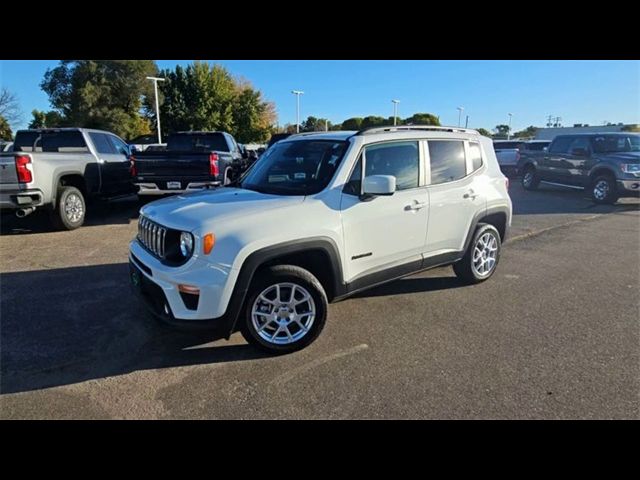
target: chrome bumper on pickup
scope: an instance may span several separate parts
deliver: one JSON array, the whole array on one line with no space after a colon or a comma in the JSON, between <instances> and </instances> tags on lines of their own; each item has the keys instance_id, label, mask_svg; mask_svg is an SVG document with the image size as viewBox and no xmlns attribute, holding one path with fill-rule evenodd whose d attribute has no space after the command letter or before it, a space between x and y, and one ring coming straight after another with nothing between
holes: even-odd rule
<instances>
[{"instance_id":1,"label":"chrome bumper on pickup","mask_svg":"<svg viewBox=\"0 0 640 480\"><path fill-rule=\"evenodd\" d=\"M137 195L162 195L175 194L196 191L209 188L214 188L220 186L222 182L216 181L208 181L206 182L190 182L185 189L160 189L156 183L138 183L134 184L138 187Z\"/></svg>"}]
</instances>

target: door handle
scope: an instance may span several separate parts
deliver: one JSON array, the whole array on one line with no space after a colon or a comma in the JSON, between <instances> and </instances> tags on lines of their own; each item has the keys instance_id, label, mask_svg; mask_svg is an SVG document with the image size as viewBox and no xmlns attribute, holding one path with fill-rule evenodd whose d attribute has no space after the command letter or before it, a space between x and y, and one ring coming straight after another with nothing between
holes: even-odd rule
<instances>
[{"instance_id":1,"label":"door handle","mask_svg":"<svg viewBox=\"0 0 640 480\"><path fill-rule=\"evenodd\" d=\"M405 205L405 210L419 210L427 206L427 203L414 201L413 203L406 206Z\"/></svg>"},{"instance_id":2,"label":"door handle","mask_svg":"<svg viewBox=\"0 0 640 480\"><path fill-rule=\"evenodd\" d=\"M471 199L474 200L478 195L479 194L475 194L473 190L470 190L470 191L464 194L463 197L463 198L467 199Z\"/></svg>"}]
</instances>

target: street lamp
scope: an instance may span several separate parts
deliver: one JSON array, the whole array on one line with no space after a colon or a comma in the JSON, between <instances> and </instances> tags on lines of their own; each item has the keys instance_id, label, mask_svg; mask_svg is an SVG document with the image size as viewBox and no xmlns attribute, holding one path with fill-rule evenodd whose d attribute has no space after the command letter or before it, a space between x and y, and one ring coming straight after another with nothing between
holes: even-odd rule
<instances>
[{"instance_id":1,"label":"street lamp","mask_svg":"<svg viewBox=\"0 0 640 480\"><path fill-rule=\"evenodd\" d=\"M508 113L509 119L508 129L507 136L507 140L510 140L511 125L512 117L512 113Z\"/></svg>"},{"instance_id":2,"label":"street lamp","mask_svg":"<svg viewBox=\"0 0 640 480\"><path fill-rule=\"evenodd\" d=\"M152 80L154 83L155 96L156 114L157 127L158 143L162 143L161 138L161 133L160 116L159 107L158 90L157 81L162 81L163 82L167 80L165 78L151 77L146 77L147 80Z\"/></svg>"},{"instance_id":3,"label":"street lamp","mask_svg":"<svg viewBox=\"0 0 640 480\"><path fill-rule=\"evenodd\" d=\"M397 122L397 106L400 102L401 101L395 99L391 101L394 105L394 126L396 126Z\"/></svg>"},{"instance_id":4,"label":"street lamp","mask_svg":"<svg viewBox=\"0 0 640 480\"><path fill-rule=\"evenodd\" d=\"M460 127L461 121L462 112L464 111L464 107L460 106L456 108L459 112L458 127Z\"/></svg>"},{"instance_id":5,"label":"street lamp","mask_svg":"<svg viewBox=\"0 0 640 480\"><path fill-rule=\"evenodd\" d=\"M300 108L300 96L304 94L304 91L292 90L291 93L295 95L296 95L296 132L299 133L300 122L299 118Z\"/></svg>"}]
</instances>

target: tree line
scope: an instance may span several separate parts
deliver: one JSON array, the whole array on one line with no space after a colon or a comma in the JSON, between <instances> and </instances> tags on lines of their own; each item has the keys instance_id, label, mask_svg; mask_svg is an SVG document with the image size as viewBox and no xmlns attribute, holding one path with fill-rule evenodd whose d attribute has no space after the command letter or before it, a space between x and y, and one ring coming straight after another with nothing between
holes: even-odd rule
<instances>
[{"instance_id":1,"label":"tree line","mask_svg":"<svg viewBox=\"0 0 640 480\"><path fill-rule=\"evenodd\" d=\"M158 84L161 126L164 133L186 130L223 130L231 133L240 142L267 141L276 118L274 104L269 102L247 80L234 78L228 70L221 66L197 61L185 67L177 66L173 69L159 70L153 60L65 60L53 69L48 69L40 86L49 97L52 111L33 110L29 128L77 126L107 130L127 139L156 132L155 96L153 85L146 77L159 76L167 80Z\"/></svg>"}]
</instances>

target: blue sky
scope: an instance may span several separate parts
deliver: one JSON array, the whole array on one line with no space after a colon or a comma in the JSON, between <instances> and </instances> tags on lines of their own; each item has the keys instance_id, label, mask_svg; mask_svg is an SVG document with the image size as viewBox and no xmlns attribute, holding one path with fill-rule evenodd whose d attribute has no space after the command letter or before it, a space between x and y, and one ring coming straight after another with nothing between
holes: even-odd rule
<instances>
[{"instance_id":1,"label":"blue sky","mask_svg":"<svg viewBox=\"0 0 640 480\"><path fill-rule=\"evenodd\" d=\"M225 65L233 75L245 77L271 101L275 102L279 124L295 123L295 97L289 92L293 89L303 90L305 94L301 99L301 119L310 115L329 118L333 123L355 116L378 115L387 117L393 114L392 99L400 99L398 116L405 117L416 112L427 112L439 115L443 125L456 125L458 121L458 106L464 106L464 115L469 114L469 127L490 129L501 123L508 123L508 112L513 114L512 126L516 131L530 125L543 126L549 113L560 116L564 125L577 123L600 124L604 121L631 123L640 123L640 61L330 61L226 61L211 61ZM38 87L46 70L57 65L57 61L26 61L6 60L0 62L0 84L17 94L24 114L23 122L13 128L27 126L32 108L49 109L48 98ZM187 65L187 60L157 60L159 68L171 68L178 64Z\"/></svg>"}]
</instances>

